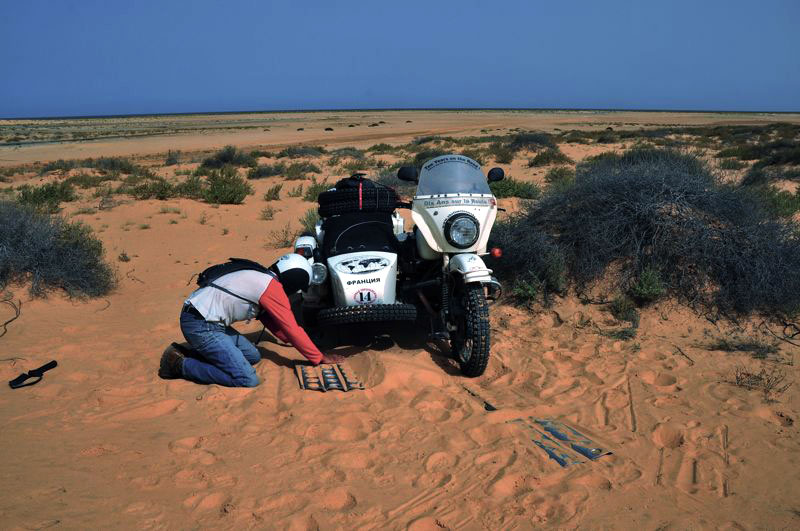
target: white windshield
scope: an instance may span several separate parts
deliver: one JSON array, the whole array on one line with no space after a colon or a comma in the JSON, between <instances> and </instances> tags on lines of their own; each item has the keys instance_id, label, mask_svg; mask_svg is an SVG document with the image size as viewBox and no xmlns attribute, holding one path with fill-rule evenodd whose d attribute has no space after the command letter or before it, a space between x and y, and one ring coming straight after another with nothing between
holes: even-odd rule
<instances>
[{"instance_id":1,"label":"white windshield","mask_svg":"<svg viewBox=\"0 0 800 531\"><path fill-rule=\"evenodd\" d=\"M482 172L478 163L467 157L460 155L444 155L435 158L424 164L420 173L416 195L421 196L445 194L491 194L486 178Z\"/></svg>"}]
</instances>

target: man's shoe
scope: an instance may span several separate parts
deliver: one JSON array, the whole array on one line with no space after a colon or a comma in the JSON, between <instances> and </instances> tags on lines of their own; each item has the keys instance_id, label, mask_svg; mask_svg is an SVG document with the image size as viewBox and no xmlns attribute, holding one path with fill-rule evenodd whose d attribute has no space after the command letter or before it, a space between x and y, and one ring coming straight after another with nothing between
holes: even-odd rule
<instances>
[{"instance_id":1,"label":"man's shoe","mask_svg":"<svg viewBox=\"0 0 800 531\"><path fill-rule=\"evenodd\" d=\"M172 343L164 352L161 358L158 376L164 379L174 379L183 377L183 364L185 356L179 352L179 345Z\"/></svg>"}]
</instances>

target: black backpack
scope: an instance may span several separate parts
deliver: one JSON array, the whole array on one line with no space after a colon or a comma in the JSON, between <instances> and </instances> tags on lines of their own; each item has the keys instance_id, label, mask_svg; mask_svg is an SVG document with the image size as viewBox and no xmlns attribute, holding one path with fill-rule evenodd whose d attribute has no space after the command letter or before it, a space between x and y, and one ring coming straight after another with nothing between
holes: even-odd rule
<instances>
[{"instance_id":1,"label":"black backpack","mask_svg":"<svg viewBox=\"0 0 800 531\"><path fill-rule=\"evenodd\" d=\"M267 274L277 279L277 275L270 269L254 261L246 259L231 257L227 263L213 265L207 268L200 273L197 278L197 285L202 288L205 287L213 287L251 304L259 306L258 302L252 301L234 293L227 289L213 283L214 281L227 274L244 270L252 270Z\"/></svg>"}]
</instances>

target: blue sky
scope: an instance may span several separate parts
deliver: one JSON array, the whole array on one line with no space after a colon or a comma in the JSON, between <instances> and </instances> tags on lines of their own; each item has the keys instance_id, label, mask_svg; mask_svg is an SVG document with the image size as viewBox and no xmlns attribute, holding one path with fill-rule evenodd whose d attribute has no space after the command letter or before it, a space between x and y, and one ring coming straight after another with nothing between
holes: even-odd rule
<instances>
[{"instance_id":1,"label":"blue sky","mask_svg":"<svg viewBox=\"0 0 800 531\"><path fill-rule=\"evenodd\" d=\"M0 0L0 117L297 109L476 107L493 108L604 108L774 111L800 111L800 0L728 1L445 1L230 1Z\"/></svg>"}]
</instances>

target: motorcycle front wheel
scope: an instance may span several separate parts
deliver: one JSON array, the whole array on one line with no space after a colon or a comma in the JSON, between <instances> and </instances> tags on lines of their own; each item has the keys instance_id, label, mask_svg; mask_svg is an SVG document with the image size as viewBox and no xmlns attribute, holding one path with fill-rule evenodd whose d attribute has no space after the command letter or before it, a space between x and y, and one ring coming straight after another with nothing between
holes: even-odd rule
<instances>
[{"instance_id":1,"label":"motorcycle front wheel","mask_svg":"<svg viewBox=\"0 0 800 531\"><path fill-rule=\"evenodd\" d=\"M479 284L469 284L462 286L461 294L453 294L457 298L454 302L460 305L456 312L451 311L451 317L457 329L452 332L450 344L452 354L459 364L462 374L468 377L477 377L482 375L487 367L490 354L490 341L489 308L486 300L483 286Z\"/></svg>"}]
</instances>

